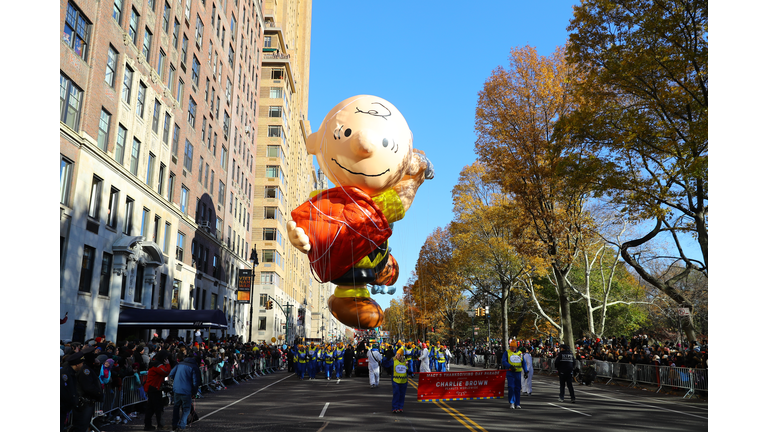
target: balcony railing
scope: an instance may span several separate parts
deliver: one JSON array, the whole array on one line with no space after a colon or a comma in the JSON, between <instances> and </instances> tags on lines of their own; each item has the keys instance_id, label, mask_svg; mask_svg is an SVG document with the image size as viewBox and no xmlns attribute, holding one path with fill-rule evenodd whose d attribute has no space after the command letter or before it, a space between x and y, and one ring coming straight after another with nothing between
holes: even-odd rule
<instances>
[{"instance_id":1,"label":"balcony railing","mask_svg":"<svg viewBox=\"0 0 768 432\"><path fill-rule=\"evenodd\" d=\"M262 58L264 59L262 60L290 60L290 54L272 53L266 54L268 53L264 53Z\"/></svg>"}]
</instances>

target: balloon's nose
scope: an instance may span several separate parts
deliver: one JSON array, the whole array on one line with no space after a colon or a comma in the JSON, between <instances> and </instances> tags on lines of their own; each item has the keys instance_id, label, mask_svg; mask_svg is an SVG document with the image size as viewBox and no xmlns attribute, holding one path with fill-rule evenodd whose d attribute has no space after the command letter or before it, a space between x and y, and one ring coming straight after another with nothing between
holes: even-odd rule
<instances>
[{"instance_id":1,"label":"balloon's nose","mask_svg":"<svg viewBox=\"0 0 768 432\"><path fill-rule=\"evenodd\" d=\"M359 157L364 158L368 158L372 156L375 148L374 142L374 138L367 130L362 130L354 135L351 140L351 146L353 153Z\"/></svg>"}]
</instances>

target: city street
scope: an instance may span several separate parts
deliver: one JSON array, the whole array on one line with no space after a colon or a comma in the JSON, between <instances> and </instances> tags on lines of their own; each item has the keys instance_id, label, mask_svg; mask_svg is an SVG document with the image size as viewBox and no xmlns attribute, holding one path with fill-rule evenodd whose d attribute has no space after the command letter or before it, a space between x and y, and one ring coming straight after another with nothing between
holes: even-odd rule
<instances>
[{"instance_id":1,"label":"city street","mask_svg":"<svg viewBox=\"0 0 768 432\"><path fill-rule=\"evenodd\" d=\"M588 426L590 431L648 430L702 431L708 428L708 402L704 399L684 399L679 395L656 394L653 390L630 389L618 386L597 384L588 387L575 385L577 404L569 403L566 389L566 403L558 402L558 378L545 374L533 375L533 396L522 396L522 410L510 410L506 399L501 399L434 402L416 402L417 380L410 380L403 414L391 414L391 379L383 376L379 388L371 389L366 376L339 380L301 380L284 371L238 384L228 385L228 389L213 393L206 393L204 398L195 400L200 420L191 426L191 430L201 432L226 431L398 431L479 431L508 430L512 421L521 422L525 430L554 430ZM103 426L102 431L131 431L143 429L143 411L129 424ZM164 414L164 423L170 427L172 410L169 405ZM452 365L452 371L479 369Z\"/></svg>"}]
</instances>

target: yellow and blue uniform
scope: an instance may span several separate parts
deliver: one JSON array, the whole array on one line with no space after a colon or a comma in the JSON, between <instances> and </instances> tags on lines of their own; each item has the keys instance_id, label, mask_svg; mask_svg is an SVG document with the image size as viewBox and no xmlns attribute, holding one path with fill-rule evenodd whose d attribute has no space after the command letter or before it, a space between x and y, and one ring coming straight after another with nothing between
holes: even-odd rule
<instances>
[{"instance_id":1,"label":"yellow and blue uniform","mask_svg":"<svg viewBox=\"0 0 768 432\"><path fill-rule=\"evenodd\" d=\"M344 355L345 351L342 345L340 343L334 351L334 366L336 373L336 378L341 380L344 367Z\"/></svg>"},{"instance_id":2,"label":"yellow and blue uniform","mask_svg":"<svg viewBox=\"0 0 768 432\"><path fill-rule=\"evenodd\" d=\"M308 350L307 354L308 360L308 369L307 371L309 375L309 379L311 380L315 379L318 368L318 361L317 363L318 355L318 349L312 344Z\"/></svg>"},{"instance_id":3,"label":"yellow and blue uniform","mask_svg":"<svg viewBox=\"0 0 768 432\"><path fill-rule=\"evenodd\" d=\"M297 353L297 373L300 379L303 380L306 372L307 372L308 362L308 355L306 351L303 346L299 346Z\"/></svg>"},{"instance_id":4,"label":"yellow and blue uniform","mask_svg":"<svg viewBox=\"0 0 768 432\"><path fill-rule=\"evenodd\" d=\"M521 408L520 401L521 387L522 389L521 378L521 372L527 376L528 372L525 364L522 360L522 353L517 348L517 344L514 340L510 342L509 348L504 354L502 360L502 365L507 371L508 397L510 404L510 408Z\"/></svg>"},{"instance_id":5,"label":"yellow and blue uniform","mask_svg":"<svg viewBox=\"0 0 768 432\"><path fill-rule=\"evenodd\" d=\"M436 350L435 355L436 372L445 372L446 370L446 362L445 349L441 347L441 349Z\"/></svg>"},{"instance_id":6,"label":"yellow and blue uniform","mask_svg":"<svg viewBox=\"0 0 768 432\"><path fill-rule=\"evenodd\" d=\"M407 388L408 372L407 363L404 357L404 351L401 347L396 353L400 355L393 358L385 360L382 366L393 367L392 384L393 388L392 411L394 413L399 413L403 412L405 397ZM398 357L402 358L402 362L399 358Z\"/></svg>"}]
</instances>

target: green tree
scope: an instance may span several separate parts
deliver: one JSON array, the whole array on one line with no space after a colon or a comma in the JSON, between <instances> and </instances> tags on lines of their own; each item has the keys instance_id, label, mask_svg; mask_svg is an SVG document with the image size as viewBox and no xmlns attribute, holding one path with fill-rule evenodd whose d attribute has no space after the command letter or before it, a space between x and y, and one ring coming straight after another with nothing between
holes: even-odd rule
<instances>
[{"instance_id":1,"label":"green tree","mask_svg":"<svg viewBox=\"0 0 768 432\"><path fill-rule=\"evenodd\" d=\"M622 243L619 248L621 256L644 280L667 295L681 307L689 308L693 315L682 325L690 341L695 339L695 305L677 285L692 272L708 273L708 189L707 170L708 148L708 13L706 0L583 0L581 5L575 7L567 51L568 63L579 70L574 83L576 97L580 102L576 110L564 114L557 131L559 139L569 138L587 145L584 159L599 172L598 176L587 178L573 177L576 182L592 181L596 191L608 195L633 221L650 221L652 228ZM682 266L683 272L652 272L652 266L661 256L645 256L636 249L659 236L666 236L674 245L674 250L666 260L668 266ZM682 239L686 236L694 237L704 261L696 260L686 254Z\"/></svg>"}]
</instances>

